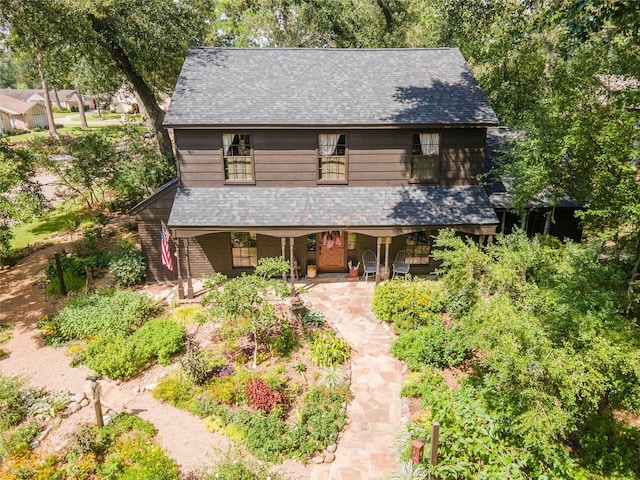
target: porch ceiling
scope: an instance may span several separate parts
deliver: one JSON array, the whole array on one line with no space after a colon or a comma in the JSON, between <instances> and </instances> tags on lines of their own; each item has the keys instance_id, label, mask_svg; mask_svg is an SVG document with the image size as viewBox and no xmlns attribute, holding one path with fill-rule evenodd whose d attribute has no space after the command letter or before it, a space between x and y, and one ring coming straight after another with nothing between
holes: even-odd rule
<instances>
[{"instance_id":1,"label":"porch ceiling","mask_svg":"<svg viewBox=\"0 0 640 480\"><path fill-rule=\"evenodd\" d=\"M208 232L223 231L254 231L278 236L297 235L319 231L343 229L373 235L396 235L428 227L451 227L481 233L490 233L499 222L483 188L479 186L341 187L320 186L312 188L231 187L178 189L168 223L169 227L183 231L187 229L198 235Z\"/></svg>"}]
</instances>

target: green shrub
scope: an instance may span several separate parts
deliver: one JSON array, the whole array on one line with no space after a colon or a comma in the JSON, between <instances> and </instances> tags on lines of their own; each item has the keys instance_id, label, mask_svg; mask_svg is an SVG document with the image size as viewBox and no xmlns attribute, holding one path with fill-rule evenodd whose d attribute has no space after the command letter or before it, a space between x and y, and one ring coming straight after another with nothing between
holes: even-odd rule
<instances>
[{"instance_id":1,"label":"green shrub","mask_svg":"<svg viewBox=\"0 0 640 480\"><path fill-rule=\"evenodd\" d=\"M103 334L99 335L89 342L81 357L83 362L97 373L113 379L127 378L134 375L155 359L162 364L168 364L171 360L171 356L180 351L184 345L185 333L184 328L171 321L164 319L152 319L131 335L126 337Z\"/></svg>"},{"instance_id":2,"label":"green shrub","mask_svg":"<svg viewBox=\"0 0 640 480\"><path fill-rule=\"evenodd\" d=\"M269 478L272 480L279 480L281 477L271 474L267 465L261 464L254 460L253 461L245 457L226 455L225 458L214 465L211 473L204 477L204 480L262 480Z\"/></svg>"},{"instance_id":3,"label":"green shrub","mask_svg":"<svg viewBox=\"0 0 640 480\"><path fill-rule=\"evenodd\" d=\"M159 400L165 401L175 406L186 409L190 400L197 394L197 388L193 381L185 375L178 373L166 377L159 381L157 385L152 392L153 397Z\"/></svg>"},{"instance_id":4,"label":"green shrub","mask_svg":"<svg viewBox=\"0 0 640 480\"><path fill-rule=\"evenodd\" d=\"M299 345L295 335L294 329L289 324L281 324L278 332L273 334L267 339L267 343L271 351L281 356L287 356L297 349Z\"/></svg>"},{"instance_id":5,"label":"green shrub","mask_svg":"<svg viewBox=\"0 0 640 480\"><path fill-rule=\"evenodd\" d=\"M79 256L90 255L96 251L103 236L103 231L102 227L98 226L86 230L83 232L83 236L80 240L76 241L73 245L74 252Z\"/></svg>"},{"instance_id":6,"label":"green shrub","mask_svg":"<svg viewBox=\"0 0 640 480\"><path fill-rule=\"evenodd\" d=\"M136 354L148 360L156 358L160 364L165 365L170 363L173 355L181 351L184 347L186 335L184 327L166 319L160 318L149 320L130 337L135 346Z\"/></svg>"},{"instance_id":7,"label":"green shrub","mask_svg":"<svg viewBox=\"0 0 640 480\"><path fill-rule=\"evenodd\" d=\"M145 359L136 355L135 346L127 337L105 335L103 334L94 338L87 346L80 356L79 360L98 374L106 376L112 379L122 379L131 377L145 366L146 362Z\"/></svg>"},{"instance_id":8,"label":"green shrub","mask_svg":"<svg viewBox=\"0 0 640 480\"><path fill-rule=\"evenodd\" d=\"M112 258L109 264L109 268L113 274L117 284L123 286L132 286L143 282L146 274L146 268L143 253L132 245L120 243L112 253Z\"/></svg>"},{"instance_id":9,"label":"green shrub","mask_svg":"<svg viewBox=\"0 0 640 480\"><path fill-rule=\"evenodd\" d=\"M125 290L117 290L112 293L100 292L93 295L72 300L68 305L53 318L54 328L47 339L50 343L61 342L76 339L86 339L100 334L125 336L130 334L148 318L158 312L159 308L148 296Z\"/></svg>"},{"instance_id":10,"label":"green shrub","mask_svg":"<svg viewBox=\"0 0 640 480\"><path fill-rule=\"evenodd\" d=\"M320 311L314 308L310 308L303 316L302 321L303 326L308 327L323 327L326 323L326 316Z\"/></svg>"},{"instance_id":11,"label":"green shrub","mask_svg":"<svg viewBox=\"0 0 640 480\"><path fill-rule=\"evenodd\" d=\"M63 272L67 272L77 277L86 278L86 268L93 269L103 269L108 266L110 259L110 255L108 252L96 251L91 251L84 255L60 256L60 262ZM53 260L51 260L45 271L46 280L52 281L57 278L56 268Z\"/></svg>"},{"instance_id":12,"label":"green shrub","mask_svg":"<svg viewBox=\"0 0 640 480\"><path fill-rule=\"evenodd\" d=\"M442 322L420 327L416 330L408 331L400 335L392 345L391 351L398 358L407 362L408 368L415 371L425 366L431 366L439 368L451 367L459 364L465 359L466 349L460 340L457 328L447 329Z\"/></svg>"},{"instance_id":13,"label":"green shrub","mask_svg":"<svg viewBox=\"0 0 640 480\"><path fill-rule=\"evenodd\" d=\"M84 291L86 287L86 279L82 276L77 276L71 272L63 271L63 279L67 293L79 293ZM62 295L61 287L59 279L56 275L47 285L45 291L49 295Z\"/></svg>"},{"instance_id":14,"label":"green shrub","mask_svg":"<svg viewBox=\"0 0 640 480\"><path fill-rule=\"evenodd\" d=\"M445 298L443 286L440 282L428 281L419 281L409 282L397 280L384 282L378 285L375 290L372 309L378 319L393 323L397 333L413 329L419 326L431 323L437 318L441 318L441 314L445 311Z\"/></svg>"},{"instance_id":15,"label":"green shrub","mask_svg":"<svg viewBox=\"0 0 640 480\"><path fill-rule=\"evenodd\" d=\"M346 363L351 357L351 347L348 342L337 337L333 330L325 330L327 331L315 333L310 340L310 352L312 361L320 366L328 366Z\"/></svg>"},{"instance_id":16,"label":"green shrub","mask_svg":"<svg viewBox=\"0 0 640 480\"><path fill-rule=\"evenodd\" d=\"M5 458L12 455L18 455L28 453L30 444L36 437L40 430L40 426L37 420L33 420L24 425L19 426L12 430L4 431L0 436L0 456Z\"/></svg>"}]
</instances>

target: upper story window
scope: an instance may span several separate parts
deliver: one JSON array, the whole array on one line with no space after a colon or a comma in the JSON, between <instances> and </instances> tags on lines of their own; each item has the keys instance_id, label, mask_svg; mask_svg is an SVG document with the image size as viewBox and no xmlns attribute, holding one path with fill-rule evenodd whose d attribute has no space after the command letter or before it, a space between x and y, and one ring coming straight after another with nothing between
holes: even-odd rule
<instances>
[{"instance_id":1,"label":"upper story window","mask_svg":"<svg viewBox=\"0 0 640 480\"><path fill-rule=\"evenodd\" d=\"M411 179L415 181L438 182L440 177L440 133L421 133L413 135L413 139L411 163Z\"/></svg>"},{"instance_id":2,"label":"upper story window","mask_svg":"<svg viewBox=\"0 0 640 480\"><path fill-rule=\"evenodd\" d=\"M347 168L346 145L346 134L319 134L318 139L319 165L319 179L324 180L345 181Z\"/></svg>"},{"instance_id":3,"label":"upper story window","mask_svg":"<svg viewBox=\"0 0 640 480\"><path fill-rule=\"evenodd\" d=\"M253 167L250 135L246 134L222 134L223 146L224 165L225 175L225 180L230 181L253 181Z\"/></svg>"}]
</instances>

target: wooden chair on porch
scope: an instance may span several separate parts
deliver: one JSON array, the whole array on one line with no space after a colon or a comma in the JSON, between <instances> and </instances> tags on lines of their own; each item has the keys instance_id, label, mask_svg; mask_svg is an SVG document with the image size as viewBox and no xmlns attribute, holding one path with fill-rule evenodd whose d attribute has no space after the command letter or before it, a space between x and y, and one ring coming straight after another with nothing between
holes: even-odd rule
<instances>
[{"instance_id":1,"label":"wooden chair on porch","mask_svg":"<svg viewBox=\"0 0 640 480\"><path fill-rule=\"evenodd\" d=\"M409 261L410 252L406 250L400 250L396 255L395 259L392 265L393 269L391 278L393 279L396 274L403 275L405 279L407 274L409 273L410 265Z\"/></svg>"},{"instance_id":2,"label":"wooden chair on porch","mask_svg":"<svg viewBox=\"0 0 640 480\"><path fill-rule=\"evenodd\" d=\"M363 273L366 282L368 279L369 275L377 275L377 258L375 253L371 250L364 250L362 255L364 272Z\"/></svg>"}]
</instances>

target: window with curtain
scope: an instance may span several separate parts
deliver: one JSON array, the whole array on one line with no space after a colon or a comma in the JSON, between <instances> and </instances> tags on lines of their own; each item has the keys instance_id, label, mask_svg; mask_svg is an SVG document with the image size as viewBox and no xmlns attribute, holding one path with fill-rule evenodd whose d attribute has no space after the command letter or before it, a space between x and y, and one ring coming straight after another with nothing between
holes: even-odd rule
<instances>
[{"instance_id":1,"label":"window with curtain","mask_svg":"<svg viewBox=\"0 0 640 480\"><path fill-rule=\"evenodd\" d=\"M413 135L413 139L411 163L411 180L433 182L438 181L440 177L440 134L436 133L422 133Z\"/></svg>"},{"instance_id":2,"label":"window with curtain","mask_svg":"<svg viewBox=\"0 0 640 480\"><path fill-rule=\"evenodd\" d=\"M253 232L230 232L232 255L232 266L236 268L239 267L253 267L257 266L257 245L256 234Z\"/></svg>"},{"instance_id":3,"label":"window with curtain","mask_svg":"<svg viewBox=\"0 0 640 480\"><path fill-rule=\"evenodd\" d=\"M346 135L342 134L319 134L318 139L319 165L319 180L346 180Z\"/></svg>"},{"instance_id":4,"label":"window with curtain","mask_svg":"<svg viewBox=\"0 0 640 480\"><path fill-rule=\"evenodd\" d=\"M253 181L253 175L252 155L250 137L248 134L222 134L223 146L224 165L225 175L225 180L230 181Z\"/></svg>"}]
</instances>

